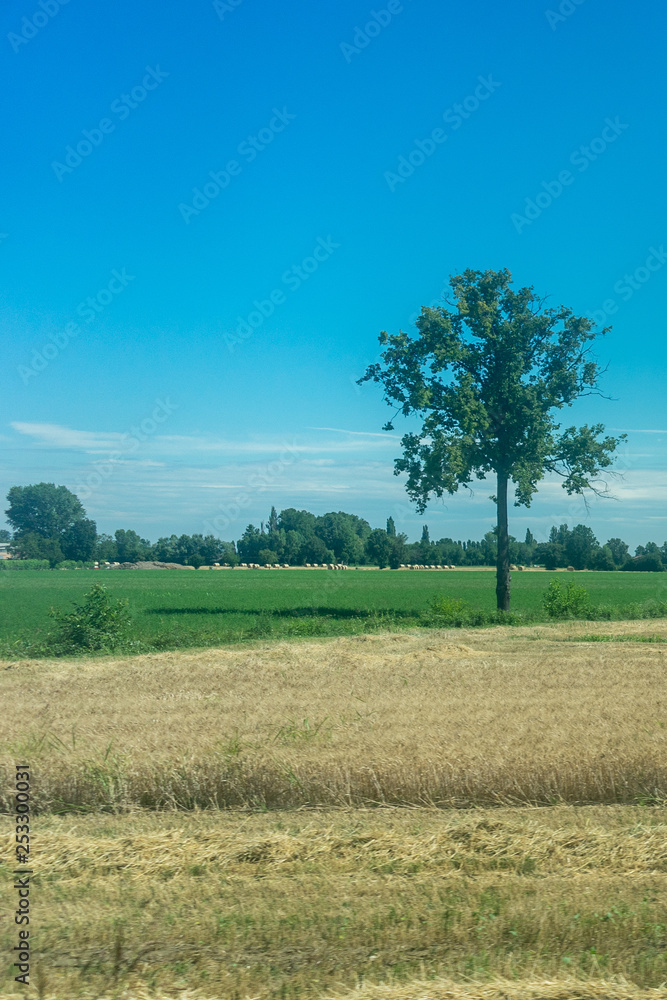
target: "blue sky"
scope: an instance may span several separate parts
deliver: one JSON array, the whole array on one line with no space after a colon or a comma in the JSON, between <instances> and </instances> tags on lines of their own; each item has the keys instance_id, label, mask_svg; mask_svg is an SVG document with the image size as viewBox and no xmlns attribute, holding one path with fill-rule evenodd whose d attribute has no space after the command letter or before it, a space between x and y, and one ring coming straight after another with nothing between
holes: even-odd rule
<instances>
[{"instance_id":1,"label":"blue sky","mask_svg":"<svg viewBox=\"0 0 667 1000\"><path fill-rule=\"evenodd\" d=\"M219 528L223 538L238 538L247 522L265 520L271 505L355 512L380 526L390 513L412 539L426 520L434 537L480 537L495 520L489 483L433 506L418 518L392 470L403 428L399 420L393 436L380 431L389 414L377 386L354 384L377 353L379 331L409 330L421 306L441 302L449 276L466 268L510 268L516 282L614 327L598 346L607 399L584 399L562 418L567 423L599 421L629 433L612 502L573 503L555 483L545 482L532 508L511 511L513 533L543 536L552 523L587 521L602 540L618 534L633 544L667 538L667 414L665 410L667 215L663 4L563 0L560 4L476 1L456 6L432 0L271 4L263 0L88 6L79 0L11 0L0 12L0 54L5 156L0 194L0 334L3 351L0 493L12 485L51 480L74 488L101 531L131 526L147 537Z\"/></svg>"}]
</instances>

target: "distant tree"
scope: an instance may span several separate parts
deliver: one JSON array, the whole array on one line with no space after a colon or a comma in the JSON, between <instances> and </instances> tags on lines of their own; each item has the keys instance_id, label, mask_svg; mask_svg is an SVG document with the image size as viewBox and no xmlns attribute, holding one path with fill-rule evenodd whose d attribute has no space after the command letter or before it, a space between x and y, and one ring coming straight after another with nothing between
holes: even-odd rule
<instances>
[{"instance_id":1,"label":"distant tree","mask_svg":"<svg viewBox=\"0 0 667 1000\"><path fill-rule=\"evenodd\" d=\"M587 489L602 497L607 489L599 480L600 472L610 466L620 438L602 437L603 425L561 428L552 413L597 390L600 369L590 355L590 343L596 336L592 322L563 307L548 310L530 287L512 291L510 271L467 271L451 279L455 309L423 308L417 323L418 337L411 340L403 331L396 335L381 334L382 363L371 365L359 382L371 380L383 385L386 402L396 405L403 415L419 414L423 421L420 433L406 433L402 439L403 457L395 461L395 474L407 473L406 489L421 514L432 495L454 494L473 480L495 473L498 540L496 587L498 609L510 610L510 567L507 505L509 484L514 483L515 505L528 505L546 473L561 474L567 494L583 494ZM394 429L390 420L384 429Z\"/></svg>"},{"instance_id":2,"label":"distant tree","mask_svg":"<svg viewBox=\"0 0 667 1000\"><path fill-rule=\"evenodd\" d=\"M118 556L118 561L123 562L132 563L149 559L152 555L150 542L142 538L133 530L118 529L115 533L115 538Z\"/></svg>"},{"instance_id":3,"label":"distant tree","mask_svg":"<svg viewBox=\"0 0 667 1000\"><path fill-rule=\"evenodd\" d=\"M422 529L421 542L422 545L430 545L430 540L429 529L427 525L424 525Z\"/></svg>"},{"instance_id":4,"label":"distant tree","mask_svg":"<svg viewBox=\"0 0 667 1000\"><path fill-rule=\"evenodd\" d=\"M9 508L5 511L7 520L13 528L17 536L33 533L45 538L60 540L76 522L85 519L86 513L78 497L64 486L57 486L51 483L41 483L23 487L14 485L7 494Z\"/></svg>"},{"instance_id":5,"label":"distant tree","mask_svg":"<svg viewBox=\"0 0 667 1000\"><path fill-rule=\"evenodd\" d=\"M406 562L406 536L403 534L399 534L394 537L389 536L391 543L391 549L389 557L389 567L392 569L399 569L402 564Z\"/></svg>"},{"instance_id":6,"label":"distant tree","mask_svg":"<svg viewBox=\"0 0 667 1000\"><path fill-rule=\"evenodd\" d=\"M525 545L533 547L536 543L535 537L529 529L527 528L525 538Z\"/></svg>"},{"instance_id":7,"label":"distant tree","mask_svg":"<svg viewBox=\"0 0 667 1000\"><path fill-rule=\"evenodd\" d=\"M272 506L268 522L268 533L272 534L278 530L279 526L279 520L277 512L275 506Z\"/></svg>"},{"instance_id":8,"label":"distant tree","mask_svg":"<svg viewBox=\"0 0 667 1000\"><path fill-rule=\"evenodd\" d=\"M547 570L556 570L567 565L567 560L564 545L551 541L537 547L536 554L537 561L543 564Z\"/></svg>"},{"instance_id":9,"label":"distant tree","mask_svg":"<svg viewBox=\"0 0 667 1000\"><path fill-rule=\"evenodd\" d=\"M94 556L98 560L112 562L118 561L118 549L115 539L110 535L104 533L97 536L96 546Z\"/></svg>"},{"instance_id":10,"label":"distant tree","mask_svg":"<svg viewBox=\"0 0 667 1000\"><path fill-rule=\"evenodd\" d=\"M259 549L265 547L266 537L261 534L260 530L250 523L246 528L242 537L237 543L237 551L242 562L259 562Z\"/></svg>"},{"instance_id":11,"label":"distant tree","mask_svg":"<svg viewBox=\"0 0 667 1000\"><path fill-rule=\"evenodd\" d=\"M58 539L46 538L34 531L19 535L13 541L10 548L11 553L21 559L47 559L53 568L65 558Z\"/></svg>"},{"instance_id":12,"label":"distant tree","mask_svg":"<svg viewBox=\"0 0 667 1000\"><path fill-rule=\"evenodd\" d=\"M629 548L627 544L619 538L611 538L604 544L611 551L614 563L616 567L622 567L629 557Z\"/></svg>"},{"instance_id":13,"label":"distant tree","mask_svg":"<svg viewBox=\"0 0 667 1000\"><path fill-rule=\"evenodd\" d=\"M566 546L570 535L570 531L567 524L562 524L557 528L554 524L550 531L549 541L552 543L559 544L564 547Z\"/></svg>"},{"instance_id":14,"label":"distant tree","mask_svg":"<svg viewBox=\"0 0 667 1000\"><path fill-rule=\"evenodd\" d=\"M590 568L599 571L612 571L617 568L615 564L612 551L607 545L598 548L593 554L591 561Z\"/></svg>"},{"instance_id":15,"label":"distant tree","mask_svg":"<svg viewBox=\"0 0 667 1000\"><path fill-rule=\"evenodd\" d=\"M460 542L456 542L449 538L439 539L435 544L436 559L437 564L454 565L459 565L463 563L465 554L462 546Z\"/></svg>"},{"instance_id":16,"label":"distant tree","mask_svg":"<svg viewBox=\"0 0 667 1000\"><path fill-rule=\"evenodd\" d=\"M653 554L644 554L631 558L623 565L622 570L628 571L663 572L665 568L659 555Z\"/></svg>"},{"instance_id":17,"label":"distant tree","mask_svg":"<svg viewBox=\"0 0 667 1000\"><path fill-rule=\"evenodd\" d=\"M366 541L366 554L369 562L383 569L388 566L393 552L394 544L394 540L387 534L386 530L378 529L373 529Z\"/></svg>"},{"instance_id":18,"label":"distant tree","mask_svg":"<svg viewBox=\"0 0 667 1000\"><path fill-rule=\"evenodd\" d=\"M577 524L569 534L565 546L565 550L569 565L573 566L575 570L582 570L591 566L595 553L599 548L599 544L592 530L587 525Z\"/></svg>"},{"instance_id":19,"label":"distant tree","mask_svg":"<svg viewBox=\"0 0 667 1000\"><path fill-rule=\"evenodd\" d=\"M4 542L3 543L11 541L11 533L6 529L0 529L0 542Z\"/></svg>"},{"instance_id":20,"label":"distant tree","mask_svg":"<svg viewBox=\"0 0 667 1000\"><path fill-rule=\"evenodd\" d=\"M654 542L649 542L645 545L639 545L635 550L635 556L648 555L653 555L659 558L661 557L661 548Z\"/></svg>"},{"instance_id":21,"label":"distant tree","mask_svg":"<svg viewBox=\"0 0 667 1000\"><path fill-rule=\"evenodd\" d=\"M197 568L202 565L213 565L213 563L222 561L222 557L224 550L224 544L212 535L204 537L200 534L190 536L183 534L177 539L173 549L173 561L185 565L191 565Z\"/></svg>"},{"instance_id":22,"label":"distant tree","mask_svg":"<svg viewBox=\"0 0 667 1000\"><path fill-rule=\"evenodd\" d=\"M238 565L240 560L236 551L234 542L220 541L221 551L218 561L234 566Z\"/></svg>"},{"instance_id":23,"label":"distant tree","mask_svg":"<svg viewBox=\"0 0 667 1000\"><path fill-rule=\"evenodd\" d=\"M97 530L96 523L89 519L85 518L76 521L65 531L60 540L60 546L66 560L87 561L94 559L97 537Z\"/></svg>"},{"instance_id":24,"label":"distant tree","mask_svg":"<svg viewBox=\"0 0 667 1000\"><path fill-rule=\"evenodd\" d=\"M362 560L364 555L364 540L370 535L370 525L364 520L356 516L342 512L332 512L317 518L315 529L316 534L325 544L327 548L333 551L336 562L355 564Z\"/></svg>"},{"instance_id":25,"label":"distant tree","mask_svg":"<svg viewBox=\"0 0 667 1000\"><path fill-rule=\"evenodd\" d=\"M498 541L498 536L497 529L495 528L485 534L481 544L484 556L484 565L491 566L495 565L497 561ZM510 549L516 546L516 540L513 536L509 536Z\"/></svg>"},{"instance_id":26,"label":"distant tree","mask_svg":"<svg viewBox=\"0 0 667 1000\"><path fill-rule=\"evenodd\" d=\"M334 552L326 546L325 542L317 536L313 535L306 542L303 552L303 562L308 562L320 564L326 564L333 563L336 559Z\"/></svg>"},{"instance_id":27,"label":"distant tree","mask_svg":"<svg viewBox=\"0 0 667 1000\"><path fill-rule=\"evenodd\" d=\"M386 531L387 535L391 537L396 537L396 528L395 523L393 517L390 516L387 520L387 524Z\"/></svg>"},{"instance_id":28,"label":"distant tree","mask_svg":"<svg viewBox=\"0 0 667 1000\"><path fill-rule=\"evenodd\" d=\"M306 538L315 534L315 529L317 521L316 515L304 510L300 511L293 508L280 511L279 520L279 524L281 529L287 532L292 531L297 531Z\"/></svg>"}]
</instances>

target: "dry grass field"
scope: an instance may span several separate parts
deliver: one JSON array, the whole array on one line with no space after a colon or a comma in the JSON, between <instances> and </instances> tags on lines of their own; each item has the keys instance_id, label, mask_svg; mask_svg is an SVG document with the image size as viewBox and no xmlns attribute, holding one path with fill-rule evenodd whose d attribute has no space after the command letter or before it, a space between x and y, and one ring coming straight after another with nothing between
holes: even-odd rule
<instances>
[{"instance_id":1,"label":"dry grass field","mask_svg":"<svg viewBox=\"0 0 667 1000\"><path fill-rule=\"evenodd\" d=\"M661 643L572 641L593 633L618 638L667 637L666 621L624 623L576 623L558 626L401 634L270 644L215 650L153 654L134 658L16 662L0 670L0 698L13 709L0 718L0 764L11 769L16 758L28 758L39 775L34 799L39 809L148 807L268 807L383 804L456 806L556 802L627 802L667 798L667 645Z\"/></svg>"},{"instance_id":2,"label":"dry grass field","mask_svg":"<svg viewBox=\"0 0 667 1000\"><path fill-rule=\"evenodd\" d=\"M29 998L97 1000L225 1000L348 997L358 1000L638 1000L667 997L667 647L667 621L575 624L526 628L395 634L141 656L0 664L0 741L5 809L12 802L8 778L18 758L31 764L37 815L33 818L35 962ZM7 815L0 822L4 867L11 865L13 825ZM20 995L5 964L0 1000ZM12 951L14 927L2 924L3 955Z\"/></svg>"}]
</instances>

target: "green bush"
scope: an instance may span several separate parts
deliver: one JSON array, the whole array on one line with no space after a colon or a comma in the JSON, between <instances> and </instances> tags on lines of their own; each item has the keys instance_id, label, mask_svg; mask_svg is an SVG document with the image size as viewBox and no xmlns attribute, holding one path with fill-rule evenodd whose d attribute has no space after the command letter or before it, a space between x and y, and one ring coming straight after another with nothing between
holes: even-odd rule
<instances>
[{"instance_id":1,"label":"green bush","mask_svg":"<svg viewBox=\"0 0 667 1000\"><path fill-rule=\"evenodd\" d=\"M434 619L441 619L445 621L452 621L461 620L467 617L471 610L470 606L464 600L457 598L448 597L441 595L435 595L429 603L429 612Z\"/></svg>"},{"instance_id":2,"label":"green bush","mask_svg":"<svg viewBox=\"0 0 667 1000\"><path fill-rule=\"evenodd\" d=\"M130 621L127 600L117 600L110 598L105 587L101 584L95 584L85 597L83 603L74 605L74 609L67 614L51 609L50 616L56 623L56 629L47 636L47 646L50 652L59 655L90 651L110 651L118 647L126 638Z\"/></svg>"},{"instance_id":3,"label":"green bush","mask_svg":"<svg viewBox=\"0 0 667 1000\"><path fill-rule=\"evenodd\" d=\"M429 607L432 613L444 617L456 617L468 612L471 610L470 605L461 599L442 596L443 595L435 595L429 603Z\"/></svg>"},{"instance_id":4,"label":"green bush","mask_svg":"<svg viewBox=\"0 0 667 1000\"><path fill-rule=\"evenodd\" d=\"M550 618L587 618L592 611L589 595L585 588L571 581L564 589L558 580L552 580L543 597L543 609Z\"/></svg>"}]
</instances>

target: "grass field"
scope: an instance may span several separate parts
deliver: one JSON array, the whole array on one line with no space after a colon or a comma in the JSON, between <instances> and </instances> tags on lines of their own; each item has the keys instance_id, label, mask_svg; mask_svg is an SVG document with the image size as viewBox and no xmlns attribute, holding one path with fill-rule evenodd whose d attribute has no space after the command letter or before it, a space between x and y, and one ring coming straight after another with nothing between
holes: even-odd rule
<instances>
[{"instance_id":1,"label":"grass field","mask_svg":"<svg viewBox=\"0 0 667 1000\"><path fill-rule=\"evenodd\" d=\"M54 571L0 572L0 645L40 637L49 626L48 608L65 609L101 580L114 596L128 598L134 619L131 637L145 646L164 649L213 645L247 639L356 634L376 629L418 626L432 596L439 594L462 599L475 609L490 612L495 608L495 575L487 571L355 571L339 572L307 570L273 571L198 571L142 570L97 572L83 571ZM610 606L620 618L623 608L652 600L667 600L667 575L659 574L514 572L512 610L522 614L540 615L542 594L553 577L567 582L573 578L588 589L593 604Z\"/></svg>"},{"instance_id":2,"label":"grass field","mask_svg":"<svg viewBox=\"0 0 667 1000\"><path fill-rule=\"evenodd\" d=\"M16 760L28 758L34 778L34 984L44 1000L176 998L214 1000L322 998L353 991L354 1000L624 1000L666 998L667 955L667 645L637 640L667 639L666 620L387 634L296 642L257 643L209 651L0 663L0 701L12 709L0 716L3 809L11 805L9 781ZM7 815L1 817L3 874L9 877L14 830ZM0 997L18 996L6 961ZM0 932L5 956L11 953L14 927L7 921Z\"/></svg>"}]
</instances>

